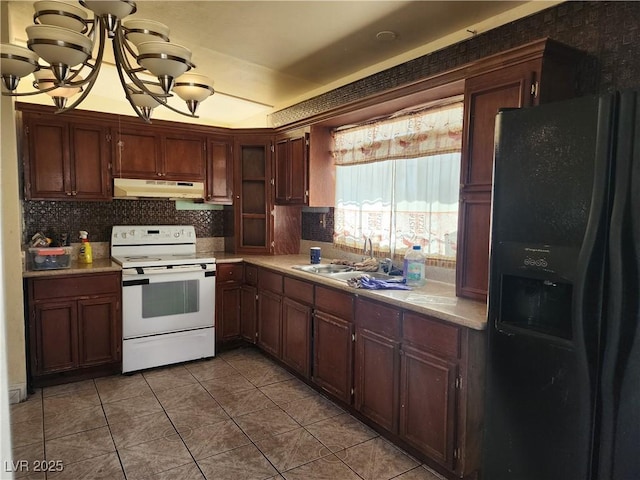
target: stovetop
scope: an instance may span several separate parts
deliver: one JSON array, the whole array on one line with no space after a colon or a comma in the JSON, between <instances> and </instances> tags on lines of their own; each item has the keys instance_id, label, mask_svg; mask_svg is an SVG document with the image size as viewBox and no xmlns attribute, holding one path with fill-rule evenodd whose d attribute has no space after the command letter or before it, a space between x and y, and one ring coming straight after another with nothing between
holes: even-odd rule
<instances>
[{"instance_id":1,"label":"stovetop","mask_svg":"<svg viewBox=\"0 0 640 480\"><path fill-rule=\"evenodd\" d=\"M112 260L119 264L124 268L145 267L154 266L187 265L191 265L215 263L215 258L205 254L192 253L188 254L161 254L155 255L150 253L149 255L139 255L113 256Z\"/></svg>"}]
</instances>

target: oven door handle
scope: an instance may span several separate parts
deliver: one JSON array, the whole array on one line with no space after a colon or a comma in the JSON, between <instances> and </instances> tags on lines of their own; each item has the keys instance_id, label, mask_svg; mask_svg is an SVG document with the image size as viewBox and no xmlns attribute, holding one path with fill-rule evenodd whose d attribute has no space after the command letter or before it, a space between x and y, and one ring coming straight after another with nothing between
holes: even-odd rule
<instances>
[{"instance_id":1,"label":"oven door handle","mask_svg":"<svg viewBox=\"0 0 640 480\"><path fill-rule=\"evenodd\" d=\"M133 280L123 280L122 282L122 286L124 287L135 286L146 285L150 283L148 279L135 279Z\"/></svg>"}]
</instances>

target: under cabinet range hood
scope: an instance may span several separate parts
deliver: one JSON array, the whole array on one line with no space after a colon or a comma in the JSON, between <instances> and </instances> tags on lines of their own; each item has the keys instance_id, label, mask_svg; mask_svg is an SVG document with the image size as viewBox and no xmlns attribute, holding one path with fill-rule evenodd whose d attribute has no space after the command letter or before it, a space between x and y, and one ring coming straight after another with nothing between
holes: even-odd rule
<instances>
[{"instance_id":1,"label":"under cabinet range hood","mask_svg":"<svg viewBox=\"0 0 640 480\"><path fill-rule=\"evenodd\" d=\"M152 180L114 178L114 198L169 198L192 199L199 199L204 198L204 184L200 182Z\"/></svg>"}]
</instances>

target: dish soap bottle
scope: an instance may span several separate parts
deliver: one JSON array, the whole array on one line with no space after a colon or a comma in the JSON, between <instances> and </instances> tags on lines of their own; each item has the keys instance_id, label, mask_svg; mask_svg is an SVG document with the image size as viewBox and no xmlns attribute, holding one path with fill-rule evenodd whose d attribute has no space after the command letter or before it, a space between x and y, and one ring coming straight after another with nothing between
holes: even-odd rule
<instances>
[{"instance_id":1,"label":"dish soap bottle","mask_svg":"<svg viewBox=\"0 0 640 480\"><path fill-rule=\"evenodd\" d=\"M417 286L421 286L425 284L425 258L419 245L415 245L405 253L404 262L403 275L407 285Z\"/></svg>"},{"instance_id":2,"label":"dish soap bottle","mask_svg":"<svg viewBox=\"0 0 640 480\"><path fill-rule=\"evenodd\" d=\"M88 232L84 231L80 231L79 234L80 234L81 244L78 257L78 262L85 264L92 264L92 249L91 245L88 240Z\"/></svg>"}]
</instances>

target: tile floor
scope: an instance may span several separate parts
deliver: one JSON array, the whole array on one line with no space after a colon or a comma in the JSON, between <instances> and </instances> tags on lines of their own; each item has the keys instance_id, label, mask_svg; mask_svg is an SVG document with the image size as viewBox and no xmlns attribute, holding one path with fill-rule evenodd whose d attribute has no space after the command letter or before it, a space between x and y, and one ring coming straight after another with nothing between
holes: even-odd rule
<instances>
[{"instance_id":1,"label":"tile floor","mask_svg":"<svg viewBox=\"0 0 640 480\"><path fill-rule=\"evenodd\" d=\"M103 479L239 480L260 479L341 480L362 479L439 480L437 475L255 350L246 348L223 353L213 359L162 368L127 376L115 376L40 389L26 401L11 408L14 461L26 460L31 468L16 473L15 478L60 480ZM35 461L46 460L63 465L62 471L45 473L32 472Z\"/></svg>"}]
</instances>

